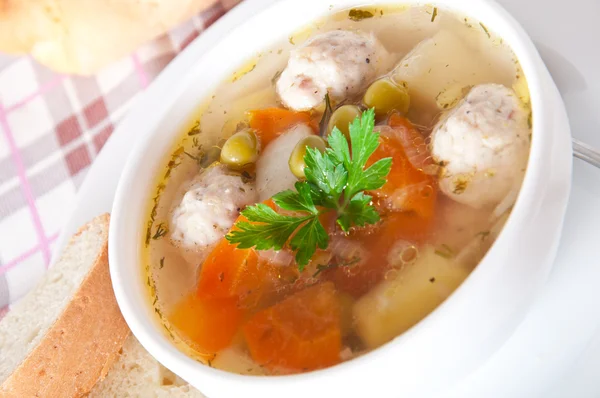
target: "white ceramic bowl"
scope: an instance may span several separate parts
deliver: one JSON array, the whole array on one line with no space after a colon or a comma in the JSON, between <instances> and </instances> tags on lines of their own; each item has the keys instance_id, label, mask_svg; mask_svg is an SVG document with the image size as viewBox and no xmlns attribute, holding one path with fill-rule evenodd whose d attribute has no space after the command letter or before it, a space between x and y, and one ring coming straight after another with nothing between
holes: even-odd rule
<instances>
[{"instance_id":1,"label":"white ceramic bowl","mask_svg":"<svg viewBox=\"0 0 600 398\"><path fill-rule=\"evenodd\" d=\"M155 173L178 133L178 127L215 87L244 61L268 46L278 38L284 37L311 21L336 9L365 4L365 0L246 0L197 39L166 69L145 94L146 118L135 123L144 133L143 139L135 148L123 172L116 195L111 220L109 250L111 274L117 299L123 314L132 331L144 347L164 365L212 398L227 397L313 397L322 396L363 397L436 396L441 392L448 392L488 359L510 336L521 321L548 274L557 248L570 188L572 155L569 125L563 103L556 87L529 37L511 16L495 2L488 0L437 0L437 5L478 19L508 42L516 54L528 79L534 116L534 127L529 164L520 195L507 224L494 245L477 268L446 302L413 328L389 343L364 356L328 369L294 376L261 377L236 375L205 366L189 358L175 348L164 335L151 310L143 280L140 256L145 205L152 189ZM382 0L376 4L399 2Z\"/></svg>"}]
</instances>

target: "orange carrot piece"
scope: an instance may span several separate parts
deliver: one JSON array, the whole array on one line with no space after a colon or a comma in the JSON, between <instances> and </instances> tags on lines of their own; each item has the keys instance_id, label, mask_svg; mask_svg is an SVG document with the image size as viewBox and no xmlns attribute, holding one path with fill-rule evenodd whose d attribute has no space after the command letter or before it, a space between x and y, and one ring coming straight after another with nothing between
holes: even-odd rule
<instances>
[{"instance_id":1,"label":"orange carrot piece","mask_svg":"<svg viewBox=\"0 0 600 398\"><path fill-rule=\"evenodd\" d=\"M238 296L243 293L241 284L245 276L244 274L257 268L258 257L256 253L253 249L238 249L223 238L212 251L204 262L201 269L198 282L197 291L198 295L207 297L220 298L233 297Z\"/></svg>"},{"instance_id":2,"label":"orange carrot piece","mask_svg":"<svg viewBox=\"0 0 600 398\"><path fill-rule=\"evenodd\" d=\"M250 116L250 127L254 129L260 140L263 148L294 125L302 123L309 124L314 131L315 127L309 112L296 112L281 108L267 108L265 109L253 110L249 112Z\"/></svg>"},{"instance_id":3,"label":"orange carrot piece","mask_svg":"<svg viewBox=\"0 0 600 398\"><path fill-rule=\"evenodd\" d=\"M192 292L179 302L168 317L169 321L181 334L188 344L202 354L211 354L219 351L230 345L241 324L243 312L238 307L237 299L233 298L217 299L198 296Z\"/></svg>"},{"instance_id":4,"label":"orange carrot piece","mask_svg":"<svg viewBox=\"0 0 600 398\"><path fill-rule=\"evenodd\" d=\"M221 240L204 261L199 276L197 288L197 295L216 298L235 297L245 297L248 293L265 285L272 269L268 264L259 264L259 259L255 249L238 249L236 245L230 243L225 237ZM275 203L269 198L263 203L275 210ZM248 221L241 214L235 222Z\"/></svg>"},{"instance_id":5,"label":"orange carrot piece","mask_svg":"<svg viewBox=\"0 0 600 398\"><path fill-rule=\"evenodd\" d=\"M421 217L428 220L433 217L437 195L437 184L436 179L415 166L406 153L410 153L414 161L423 164L428 161L423 156L430 158L427 153L423 154L423 149L417 148L423 139L419 132L411 126L407 127L409 122L401 120L399 116L391 118L392 125L398 128L391 132L382 132L380 139L380 145L369 160L368 165L385 157L392 157L393 161L391 170L387 178L387 183L379 189L370 193L381 200L383 204L395 211L414 212Z\"/></svg>"},{"instance_id":6,"label":"orange carrot piece","mask_svg":"<svg viewBox=\"0 0 600 398\"><path fill-rule=\"evenodd\" d=\"M307 288L264 310L254 315L242 328L248 347L253 358L256 362L270 369L295 372L313 370L333 365L340 362L341 338L340 319L340 302L334 287L332 283L327 282Z\"/></svg>"},{"instance_id":7,"label":"orange carrot piece","mask_svg":"<svg viewBox=\"0 0 600 398\"><path fill-rule=\"evenodd\" d=\"M394 129L394 134L399 140L402 143L406 156L417 169L421 169L426 166L434 164L425 139L418 129L410 122L408 118L402 116L397 113L390 114L388 121L388 125Z\"/></svg>"}]
</instances>

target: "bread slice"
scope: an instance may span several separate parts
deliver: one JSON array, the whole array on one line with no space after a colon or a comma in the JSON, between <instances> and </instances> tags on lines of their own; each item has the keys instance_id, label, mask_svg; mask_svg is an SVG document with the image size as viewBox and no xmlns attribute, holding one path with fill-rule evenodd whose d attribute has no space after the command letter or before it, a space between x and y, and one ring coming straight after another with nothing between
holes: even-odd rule
<instances>
[{"instance_id":1,"label":"bread slice","mask_svg":"<svg viewBox=\"0 0 600 398\"><path fill-rule=\"evenodd\" d=\"M130 332L119 310L112 288L108 265L108 237L109 215L104 215L94 219L80 230L71 240L63 255L34 292L15 307L0 324L0 346L2 350L2 363L0 367L0 396L39 397L79 396L89 392L96 382L104 377L117 356L122 344Z\"/></svg>"},{"instance_id":2,"label":"bread slice","mask_svg":"<svg viewBox=\"0 0 600 398\"><path fill-rule=\"evenodd\" d=\"M0 51L12 54L22 54L29 53L35 60L57 72L87 75L95 74L111 62L123 57L145 42L154 38L204 10L212 9L216 12L224 12L225 8L231 8L238 0L128 0L110 1L38 0L36 1L0 1Z\"/></svg>"},{"instance_id":3,"label":"bread slice","mask_svg":"<svg viewBox=\"0 0 600 398\"><path fill-rule=\"evenodd\" d=\"M148 398L177 397L206 398L199 391L190 386L180 378L158 363L140 344L132 334L125 342L120 357L113 365L105 379L94 387L89 395L90 398L119 397L139 397Z\"/></svg>"},{"instance_id":4,"label":"bread slice","mask_svg":"<svg viewBox=\"0 0 600 398\"><path fill-rule=\"evenodd\" d=\"M0 323L0 397L72 397L86 395L93 397L205 397L157 362L130 333L118 309L110 281L107 254L109 215L102 215L94 219L79 230L72 238L59 260L48 272L42 282L8 313Z\"/></svg>"}]
</instances>

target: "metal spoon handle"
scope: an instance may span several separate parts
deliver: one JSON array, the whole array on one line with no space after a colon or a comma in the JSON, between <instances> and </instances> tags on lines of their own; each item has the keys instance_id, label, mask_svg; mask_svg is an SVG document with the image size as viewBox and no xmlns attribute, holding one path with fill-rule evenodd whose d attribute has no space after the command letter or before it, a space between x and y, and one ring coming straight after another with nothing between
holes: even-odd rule
<instances>
[{"instance_id":1,"label":"metal spoon handle","mask_svg":"<svg viewBox=\"0 0 600 398\"><path fill-rule=\"evenodd\" d=\"M573 146L573 150L574 156L580 159L585 161L594 166L600 168L600 152L592 147L578 140L574 139L572 140Z\"/></svg>"}]
</instances>

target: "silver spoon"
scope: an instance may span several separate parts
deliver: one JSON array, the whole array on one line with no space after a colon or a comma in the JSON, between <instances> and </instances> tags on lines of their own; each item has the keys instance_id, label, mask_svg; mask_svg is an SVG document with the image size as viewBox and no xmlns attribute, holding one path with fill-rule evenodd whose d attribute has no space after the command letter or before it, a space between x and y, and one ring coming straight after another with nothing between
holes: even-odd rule
<instances>
[{"instance_id":1,"label":"silver spoon","mask_svg":"<svg viewBox=\"0 0 600 398\"><path fill-rule=\"evenodd\" d=\"M594 166L600 168L600 152L594 148L576 139L572 139L573 148L573 152L575 157L585 161Z\"/></svg>"}]
</instances>

